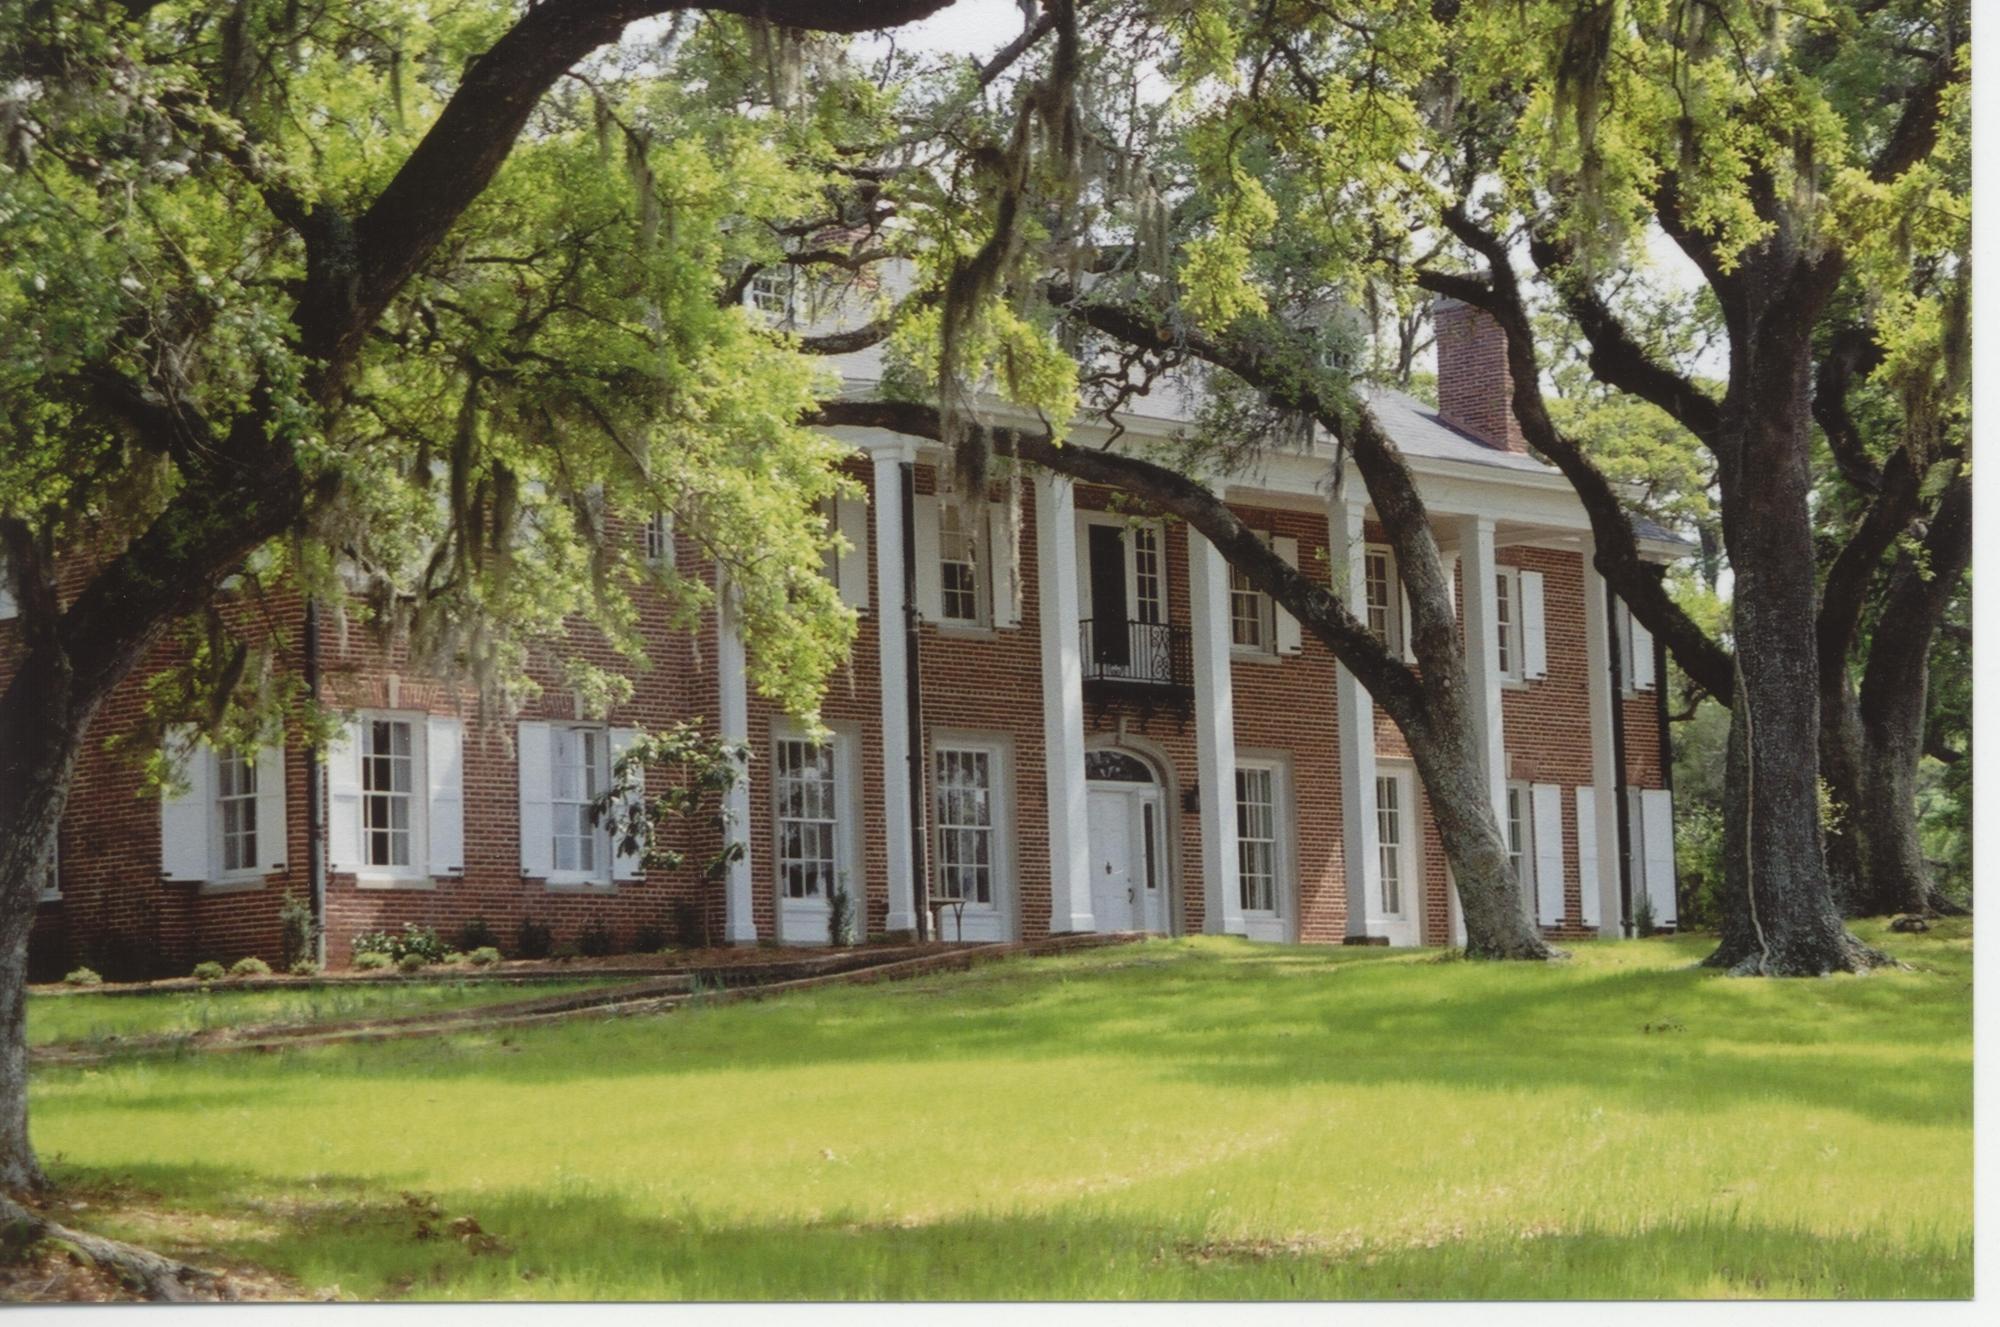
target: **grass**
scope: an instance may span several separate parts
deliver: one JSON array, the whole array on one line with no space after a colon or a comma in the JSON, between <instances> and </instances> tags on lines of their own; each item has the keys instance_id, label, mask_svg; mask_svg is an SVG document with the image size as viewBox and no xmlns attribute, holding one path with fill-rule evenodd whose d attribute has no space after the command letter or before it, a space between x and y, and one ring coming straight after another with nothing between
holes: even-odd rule
<instances>
[{"instance_id":1,"label":"grass","mask_svg":"<svg viewBox=\"0 0 2000 1327\"><path fill-rule=\"evenodd\" d=\"M33 1133L60 1179L87 1195L92 1227L215 1260L254 1264L351 1298L1159 1298L1963 1297L1971 1293L1970 927L1922 936L1869 936L1901 953L1911 970L1795 983L1727 979L1693 969L1699 938L1578 946L1575 961L1544 969L1438 961L1437 955L1273 948L1210 939L1158 942L892 985L522 1031L234 1057L154 1057L36 1074ZM454 1238L447 1223L467 1216L500 1243Z\"/></svg>"},{"instance_id":2,"label":"grass","mask_svg":"<svg viewBox=\"0 0 2000 1327\"><path fill-rule=\"evenodd\" d=\"M558 995L616 983L619 979L523 984L428 979L417 981L387 980L375 983L239 991L226 986L154 995L67 995L30 998L27 1035L30 1045L99 1042L150 1035L194 1033L216 1028L272 1024L299 1025L437 1012Z\"/></svg>"}]
</instances>

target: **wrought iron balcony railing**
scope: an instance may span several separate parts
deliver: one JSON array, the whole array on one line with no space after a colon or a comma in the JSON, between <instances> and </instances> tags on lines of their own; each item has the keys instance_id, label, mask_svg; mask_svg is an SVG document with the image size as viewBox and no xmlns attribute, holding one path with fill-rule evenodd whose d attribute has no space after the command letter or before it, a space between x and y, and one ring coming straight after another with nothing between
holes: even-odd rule
<instances>
[{"instance_id":1,"label":"wrought iron balcony railing","mask_svg":"<svg viewBox=\"0 0 2000 1327\"><path fill-rule=\"evenodd\" d=\"M1193 680L1191 635L1188 628L1163 623L1085 619L1080 622L1080 642L1086 686L1192 692Z\"/></svg>"}]
</instances>

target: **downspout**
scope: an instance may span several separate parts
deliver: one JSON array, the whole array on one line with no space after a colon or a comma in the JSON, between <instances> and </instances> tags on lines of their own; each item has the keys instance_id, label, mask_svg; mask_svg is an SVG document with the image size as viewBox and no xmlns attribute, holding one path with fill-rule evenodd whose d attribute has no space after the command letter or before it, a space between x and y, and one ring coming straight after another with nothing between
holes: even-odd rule
<instances>
[{"instance_id":1,"label":"downspout","mask_svg":"<svg viewBox=\"0 0 2000 1327\"><path fill-rule=\"evenodd\" d=\"M1620 601L1607 581L1605 592L1607 604L1606 617L1610 637L1609 646L1612 728L1614 752L1614 798L1616 817L1621 920L1621 933L1628 938L1634 936L1631 855L1632 831L1629 818L1623 668L1626 633L1618 631Z\"/></svg>"},{"instance_id":2,"label":"downspout","mask_svg":"<svg viewBox=\"0 0 2000 1327\"><path fill-rule=\"evenodd\" d=\"M1667 700L1667 653L1664 639L1656 636L1654 640L1657 717L1659 732L1660 772L1663 785L1669 799L1669 843L1677 843L1677 827L1673 804L1673 764L1671 730ZM1676 905L1676 921L1675 930L1679 932L1682 902L1679 892L1677 852L1670 855L1670 866Z\"/></svg>"},{"instance_id":3,"label":"downspout","mask_svg":"<svg viewBox=\"0 0 2000 1327\"><path fill-rule=\"evenodd\" d=\"M907 726L909 731L910 847L915 930L918 941L928 940L929 909L927 857L925 761L920 656L921 639L916 591L916 565L914 465L906 460L900 467L904 582L902 593L905 628Z\"/></svg>"},{"instance_id":4,"label":"downspout","mask_svg":"<svg viewBox=\"0 0 2000 1327\"><path fill-rule=\"evenodd\" d=\"M320 747L314 743L307 746L305 778L308 876L310 902L315 928L315 961L324 969L327 959L326 887L327 883L323 794L324 767ZM309 700L316 713L321 696L319 611L316 600L309 598L305 606L303 629L303 669Z\"/></svg>"}]
</instances>

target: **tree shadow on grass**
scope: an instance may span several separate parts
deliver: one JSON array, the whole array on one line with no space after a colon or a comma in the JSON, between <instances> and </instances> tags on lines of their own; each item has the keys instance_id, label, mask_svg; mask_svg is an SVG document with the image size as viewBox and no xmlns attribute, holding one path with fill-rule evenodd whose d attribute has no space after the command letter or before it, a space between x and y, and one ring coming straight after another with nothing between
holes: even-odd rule
<instances>
[{"instance_id":1,"label":"tree shadow on grass","mask_svg":"<svg viewBox=\"0 0 2000 1327\"><path fill-rule=\"evenodd\" d=\"M284 1273L318 1292L337 1286L341 1298L513 1299L522 1298L749 1300L1172 1299L1960 1298L1971 1293L1971 1239L1941 1237L1906 1247L1712 1217L1644 1228L1473 1236L1442 1229L1406 1245L1213 1238L1197 1216L1158 1223L1078 1209L875 1224L838 1215L776 1223L715 1222L694 1211L667 1216L606 1194L579 1189L407 1195L374 1182L335 1175L280 1189L252 1174L214 1167L162 1165L110 1174L72 1168L61 1175L67 1186L100 1199L82 1221L186 1257L220 1256ZM203 1221L160 1224L162 1205L201 1212ZM462 1238L451 1224L469 1216L495 1244Z\"/></svg>"}]
</instances>

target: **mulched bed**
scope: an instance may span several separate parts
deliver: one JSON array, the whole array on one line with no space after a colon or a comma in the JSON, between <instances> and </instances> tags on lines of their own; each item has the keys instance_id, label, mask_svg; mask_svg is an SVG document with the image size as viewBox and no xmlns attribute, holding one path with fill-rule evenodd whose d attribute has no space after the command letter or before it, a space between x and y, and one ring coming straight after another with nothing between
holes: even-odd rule
<instances>
[{"instance_id":1,"label":"mulched bed","mask_svg":"<svg viewBox=\"0 0 2000 1327\"><path fill-rule=\"evenodd\" d=\"M643 978L674 973L716 973L724 986L737 969L814 968L831 956L865 954L877 961L949 951L959 946L934 942L922 944L898 941L866 944L837 950L787 949L747 946L676 950L660 953L534 960L505 960L487 967L432 965L410 975L391 968L368 971L336 969L312 976L274 975L206 981L185 977L77 988L56 982L29 986L34 995L75 997L161 994L202 990L254 991L425 982L528 984L614 978Z\"/></svg>"}]
</instances>

